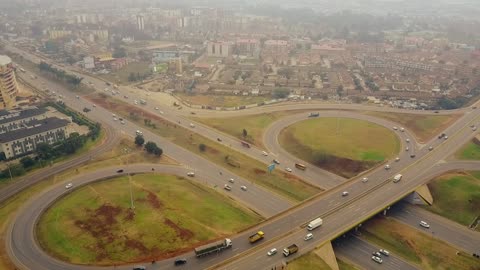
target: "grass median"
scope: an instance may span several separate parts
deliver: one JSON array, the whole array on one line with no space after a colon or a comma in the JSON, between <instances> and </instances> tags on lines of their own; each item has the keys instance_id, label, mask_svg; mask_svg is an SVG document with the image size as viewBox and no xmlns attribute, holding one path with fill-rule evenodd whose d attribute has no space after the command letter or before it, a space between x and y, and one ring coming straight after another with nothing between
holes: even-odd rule
<instances>
[{"instance_id":1,"label":"grass median","mask_svg":"<svg viewBox=\"0 0 480 270\"><path fill-rule=\"evenodd\" d=\"M214 239L224 238L262 220L260 216L252 211L241 206L233 200L212 189L181 177L158 174L140 174L129 177L125 176L96 183L80 188L57 202L42 216L37 229L37 235L42 247L58 258L77 264L87 264L106 265L140 261L158 260L167 257L172 257ZM130 209L130 180L134 200L135 210Z\"/></svg>"},{"instance_id":2,"label":"grass median","mask_svg":"<svg viewBox=\"0 0 480 270\"><path fill-rule=\"evenodd\" d=\"M416 265L421 269L428 270L440 269L471 270L478 269L478 260L469 254L461 253L456 255L457 250L453 247L444 242L433 237L427 233L415 229L389 218L375 218L366 222L362 227L362 237L382 247Z\"/></svg>"},{"instance_id":3,"label":"grass median","mask_svg":"<svg viewBox=\"0 0 480 270\"><path fill-rule=\"evenodd\" d=\"M273 191L295 202L299 202L308 198L322 191L320 188L313 186L290 174L279 170L275 170L269 174L267 170L267 165L221 144L214 142L192 131L165 120L159 116L118 100L108 99L98 95L88 97L91 101L119 114L140 125L146 125L151 131L196 154L201 156L234 173L249 180L255 185L260 185Z\"/></svg>"},{"instance_id":4,"label":"grass median","mask_svg":"<svg viewBox=\"0 0 480 270\"><path fill-rule=\"evenodd\" d=\"M467 160L480 160L480 140L476 138L473 139L459 149L455 155L456 159Z\"/></svg>"}]
</instances>

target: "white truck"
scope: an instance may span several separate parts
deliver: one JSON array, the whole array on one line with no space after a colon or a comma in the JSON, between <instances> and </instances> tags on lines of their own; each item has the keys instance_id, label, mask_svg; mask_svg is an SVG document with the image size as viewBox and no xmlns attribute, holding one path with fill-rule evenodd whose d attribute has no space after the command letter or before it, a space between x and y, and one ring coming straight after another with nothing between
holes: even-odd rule
<instances>
[{"instance_id":1,"label":"white truck","mask_svg":"<svg viewBox=\"0 0 480 270\"><path fill-rule=\"evenodd\" d=\"M313 220L307 225L307 230L311 231L320 226L324 223L323 222L322 218L317 218Z\"/></svg>"},{"instance_id":2,"label":"white truck","mask_svg":"<svg viewBox=\"0 0 480 270\"><path fill-rule=\"evenodd\" d=\"M400 174L398 174L394 176L393 181L395 183L399 182L402 178L402 175Z\"/></svg>"}]
</instances>

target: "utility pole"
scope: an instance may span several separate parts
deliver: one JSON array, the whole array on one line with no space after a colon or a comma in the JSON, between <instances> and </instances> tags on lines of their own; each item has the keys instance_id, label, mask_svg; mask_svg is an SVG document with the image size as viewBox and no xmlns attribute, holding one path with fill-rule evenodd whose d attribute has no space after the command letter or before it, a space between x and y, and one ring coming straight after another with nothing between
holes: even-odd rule
<instances>
[{"instance_id":1,"label":"utility pole","mask_svg":"<svg viewBox=\"0 0 480 270\"><path fill-rule=\"evenodd\" d=\"M131 176L129 172L130 171L127 171L127 173L129 184L130 200L131 204L130 209L133 210L135 209L133 195L132 185L131 180ZM125 148L123 149L125 154L128 155L129 152L129 149L127 148ZM128 166L128 156L126 158L127 164L127 168ZM128 167L127 169L128 170Z\"/></svg>"}]
</instances>

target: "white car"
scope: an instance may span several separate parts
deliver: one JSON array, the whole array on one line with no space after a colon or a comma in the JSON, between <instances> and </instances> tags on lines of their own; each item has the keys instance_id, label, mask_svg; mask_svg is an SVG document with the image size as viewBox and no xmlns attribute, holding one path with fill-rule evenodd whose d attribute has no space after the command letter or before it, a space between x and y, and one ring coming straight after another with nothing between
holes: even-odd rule
<instances>
[{"instance_id":1,"label":"white car","mask_svg":"<svg viewBox=\"0 0 480 270\"><path fill-rule=\"evenodd\" d=\"M248 190L247 189L247 187L245 186L241 186L241 189L244 191Z\"/></svg>"},{"instance_id":2,"label":"white car","mask_svg":"<svg viewBox=\"0 0 480 270\"><path fill-rule=\"evenodd\" d=\"M433 147L431 146L429 146L428 150L431 151L433 150Z\"/></svg>"},{"instance_id":3,"label":"white car","mask_svg":"<svg viewBox=\"0 0 480 270\"><path fill-rule=\"evenodd\" d=\"M393 130L397 130L398 129L395 125L393 128Z\"/></svg>"},{"instance_id":4,"label":"white car","mask_svg":"<svg viewBox=\"0 0 480 270\"><path fill-rule=\"evenodd\" d=\"M379 252L384 255L387 256L389 256L389 252L387 250L381 249L380 248Z\"/></svg>"},{"instance_id":5,"label":"white car","mask_svg":"<svg viewBox=\"0 0 480 270\"><path fill-rule=\"evenodd\" d=\"M368 178L367 177L363 177L365 178L362 178L362 182L364 183L368 182Z\"/></svg>"},{"instance_id":6,"label":"white car","mask_svg":"<svg viewBox=\"0 0 480 270\"><path fill-rule=\"evenodd\" d=\"M232 187L231 189L231 186L230 186L226 184L225 183L224 188L225 190L230 191L231 191Z\"/></svg>"},{"instance_id":7,"label":"white car","mask_svg":"<svg viewBox=\"0 0 480 270\"><path fill-rule=\"evenodd\" d=\"M429 228L430 226L427 222L423 221L420 221L419 225L425 228Z\"/></svg>"},{"instance_id":8,"label":"white car","mask_svg":"<svg viewBox=\"0 0 480 270\"><path fill-rule=\"evenodd\" d=\"M72 183L68 183L65 187L66 189L70 189L73 185Z\"/></svg>"},{"instance_id":9,"label":"white car","mask_svg":"<svg viewBox=\"0 0 480 270\"><path fill-rule=\"evenodd\" d=\"M348 191L344 191L343 193L342 191L342 196L348 196L349 192L348 194Z\"/></svg>"},{"instance_id":10,"label":"white car","mask_svg":"<svg viewBox=\"0 0 480 270\"><path fill-rule=\"evenodd\" d=\"M312 233L308 233L304 238L305 242L306 241L313 239L313 234Z\"/></svg>"},{"instance_id":11,"label":"white car","mask_svg":"<svg viewBox=\"0 0 480 270\"><path fill-rule=\"evenodd\" d=\"M125 125L125 123L122 119L121 124L124 125Z\"/></svg>"},{"instance_id":12,"label":"white car","mask_svg":"<svg viewBox=\"0 0 480 270\"><path fill-rule=\"evenodd\" d=\"M268 153L264 151L262 151L262 155L264 156L268 156Z\"/></svg>"},{"instance_id":13,"label":"white car","mask_svg":"<svg viewBox=\"0 0 480 270\"><path fill-rule=\"evenodd\" d=\"M389 170L390 169L390 165L386 164L388 165L385 165L384 169L385 167L385 170Z\"/></svg>"},{"instance_id":14,"label":"white car","mask_svg":"<svg viewBox=\"0 0 480 270\"><path fill-rule=\"evenodd\" d=\"M164 112L163 111L159 111L160 114L164 114Z\"/></svg>"},{"instance_id":15,"label":"white car","mask_svg":"<svg viewBox=\"0 0 480 270\"><path fill-rule=\"evenodd\" d=\"M372 260L380 264L384 261L379 257L375 256L374 256L372 256Z\"/></svg>"},{"instance_id":16,"label":"white car","mask_svg":"<svg viewBox=\"0 0 480 270\"><path fill-rule=\"evenodd\" d=\"M115 117L112 118L114 119L112 120L117 121L117 118Z\"/></svg>"},{"instance_id":17,"label":"white car","mask_svg":"<svg viewBox=\"0 0 480 270\"><path fill-rule=\"evenodd\" d=\"M400 161L400 158L398 156L395 160L396 162Z\"/></svg>"},{"instance_id":18,"label":"white car","mask_svg":"<svg viewBox=\"0 0 480 270\"><path fill-rule=\"evenodd\" d=\"M404 132L405 130L402 126L400 129L401 132Z\"/></svg>"},{"instance_id":19,"label":"white car","mask_svg":"<svg viewBox=\"0 0 480 270\"><path fill-rule=\"evenodd\" d=\"M409 151L409 147L407 147L406 146L405 151Z\"/></svg>"},{"instance_id":20,"label":"white car","mask_svg":"<svg viewBox=\"0 0 480 270\"><path fill-rule=\"evenodd\" d=\"M273 248L267 252L267 255L270 256L275 255L277 253L277 249L275 248Z\"/></svg>"},{"instance_id":21,"label":"white car","mask_svg":"<svg viewBox=\"0 0 480 270\"><path fill-rule=\"evenodd\" d=\"M230 183L234 183L236 181L232 178L230 178L229 181Z\"/></svg>"},{"instance_id":22,"label":"white car","mask_svg":"<svg viewBox=\"0 0 480 270\"><path fill-rule=\"evenodd\" d=\"M190 123L190 127L193 128L196 126L192 123Z\"/></svg>"},{"instance_id":23,"label":"white car","mask_svg":"<svg viewBox=\"0 0 480 270\"><path fill-rule=\"evenodd\" d=\"M408 139L407 137L406 142L409 143L410 141L409 137Z\"/></svg>"},{"instance_id":24,"label":"white car","mask_svg":"<svg viewBox=\"0 0 480 270\"><path fill-rule=\"evenodd\" d=\"M188 171L187 176L192 177L196 176L195 175L195 173L193 172L189 172Z\"/></svg>"},{"instance_id":25,"label":"white car","mask_svg":"<svg viewBox=\"0 0 480 270\"><path fill-rule=\"evenodd\" d=\"M448 136L444 136L444 139L447 140L448 138Z\"/></svg>"},{"instance_id":26,"label":"white car","mask_svg":"<svg viewBox=\"0 0 480 270\"><path fill-rule=\"evenodd\" d=\"M79 99L79 97L80 96L76 95L76 99Z\"/></svg>"},{"instance_id":27,"label":"white car","mask_svg":"<svg viewBox=\"0 0 480 270\"><path fill-rule=\"evenodd\" d=\"M288 167L284 169L288 172L292 172L292 169Z\"/></svg>"},{"instance_id":28,"label":"white car","mask_svg":"<svg viewBox=\"0 0 480 270\"><path fill-rule=\"evenodd\" d=\"M155 110L159 110L159 108L157 107L155 107Z\"/></svg>"}]
</instances>

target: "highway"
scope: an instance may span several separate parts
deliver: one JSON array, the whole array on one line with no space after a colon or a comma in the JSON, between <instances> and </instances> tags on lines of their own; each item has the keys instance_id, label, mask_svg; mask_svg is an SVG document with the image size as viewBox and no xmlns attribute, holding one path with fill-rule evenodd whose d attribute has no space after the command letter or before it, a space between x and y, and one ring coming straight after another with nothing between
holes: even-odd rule
<instances>
[{"instance_id":1,"label":"highway","mask_svg":"<svg viewBox=\"0 0 480 270\"><path fill-rule=\"evenodd\" d=\"M466 227L425 210L417 206L412 206L405 203L401 203L396 205L389 211L389 215L397 219L401 222L420 230L431 236L444 241L450 244L460 250L464 251L468 254L474 254L472 253L480 254L480 233L471 230ZM418 225L420 221L426 221L430 226L429 230Z\"/></svg>"},{"instance_id":2,"label":"highway","mask_svg":"<svg viewBox=\"0 0 480 270\"><path fill-rule=\"evenodd\" d=\"M372 270L413 270L420 269L400 258L390 251L390 255L386 256L382 255L381 258L383 261L381 265L371 259L373 252L378 252L382 248L369 243L355 236L349 234L336 240L332 243L335 254L340 258L345 257L357 265L365 269Z\"/></svg>"},{"instance_id":3,"label":"highway","mask_svg":"<svg viewBox=\"0 0 480 270\"><path fill-rule=\"evenodd\" d=\"M382 168L377 169L368 174L369 183L361 183L358 179L354 179L330 190L324 194L260 225L268 235L275 235L279 239L268 238L246 254L241 253L249 249L250 245L246 240L246 236L257 228L234 238L234 248L217 255L194 261L195 268L202 269L223 261L232 256L225 264L214 267L220 269L266 269L284 260L280 254L266 259L265 251L274 246L280 249L294 242L298 243L300 247L300 253L291 257L296 257L312 249L319 244L334 238L365 219L379 211L385 206L391 204L401 197L443 170L444 163L437 163L452 153L464 143L475 135L468 126L472 123L479 123L478 110L465 110L466 114L446 131L449 136L448 140L433 139L426 144L434 146L434 151L429 151L424 147L420 148L415 159L404 159L393 165L391 170L387 171ZM219 170L209 162L198 157L193 157L188 151L172 144L164 147L164 140L146 132L146 138L155 141L165 149L168 154L179 151L178 160L186 160L204 170L214 174ZM250 193L243 193L239 190L231 194L261 212L277 213L290 207L288 202L281 208L275 202L266 206L270 201L263 198L271 198L268 194L264 197L261 189L252 201L244 200L239 196ZM298 227L317 216L322 216L325 220L325 224L314 232L316 236L313 241L301 242L306 231ZM404 179L396 185L386 180L399 171L404 175ZM109 111L101 111L98 117L111 118ZM340 192L347 189L351 194L346 197L341 197ZM163 270L163 262L156 267ZM132 130L125 130L126 134L131 134ZM216 180L212 178L213 183L226 180ZM37 253L32 253L32 258L37 257ZM41 269L37 264L33 269ZM58 268L44 268L48 269L60 269ZM84 102L80 99L76 102ZM127 126L133 125L127 122ZM27 235L31 236L31 231Z\"/></svg>"}]
</instances>

